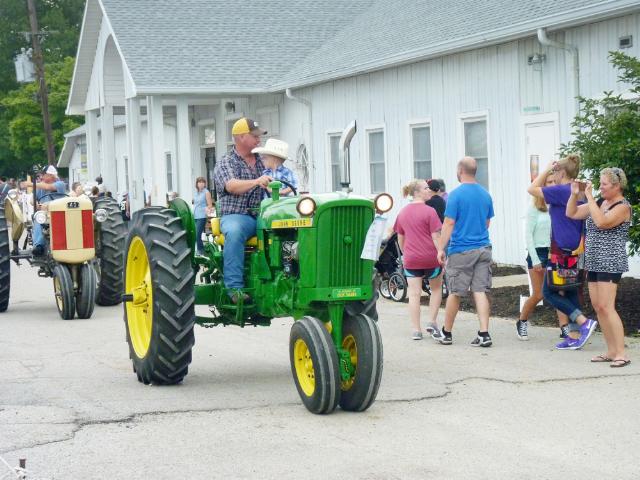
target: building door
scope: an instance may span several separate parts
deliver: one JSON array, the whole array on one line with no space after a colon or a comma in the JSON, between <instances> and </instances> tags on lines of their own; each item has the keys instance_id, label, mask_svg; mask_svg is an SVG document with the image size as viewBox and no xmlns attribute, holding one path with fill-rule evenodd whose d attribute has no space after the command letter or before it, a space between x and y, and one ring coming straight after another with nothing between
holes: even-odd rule
<instances>
[{"instance_id":1,"label":"building door","mask_svg":"<svg viewBox=\"0 0 640 480\"><path fill-rule=\"evenodd\" d=\"M215 147L206 147L205 150L205 161L206 175L208 186L214 200L217 200L217 196L215 190L214 176L213 175L216 162L215 151Z\"/></svg>"},{"instance_id":2,"label":"building door","mask_svg":"<svg viewBox=\"0 0 640 480\"><path fill-rule=\"evenodd\" d=\"M526 182L531 182L546 165L556 159L559 146L559 136L557 114L543 114L539 115L529 115L524 118L524 128L525 160L529 174Z\"/></svg>"}]
</instances>

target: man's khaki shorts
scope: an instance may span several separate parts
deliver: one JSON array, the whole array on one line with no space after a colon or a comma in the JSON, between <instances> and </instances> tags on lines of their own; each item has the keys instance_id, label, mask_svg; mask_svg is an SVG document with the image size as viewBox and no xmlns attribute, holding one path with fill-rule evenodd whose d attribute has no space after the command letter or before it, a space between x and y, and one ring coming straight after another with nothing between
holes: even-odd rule
<instances>
[{"instance_id":1,"label":"man's khaki shorts","mask_svg":"<svg viewBox=\"0 0 640 480\"><path fill-rule=\"evenodd\" d=\"M492 260L492 250L491 245L477 249L475 249L453 254L447 258L445 273L448 291L452 294L459 296L466 296L469 291L474 292L489 292L492 282L492 272L491 268Z\"/></svg>"}]
</instances>

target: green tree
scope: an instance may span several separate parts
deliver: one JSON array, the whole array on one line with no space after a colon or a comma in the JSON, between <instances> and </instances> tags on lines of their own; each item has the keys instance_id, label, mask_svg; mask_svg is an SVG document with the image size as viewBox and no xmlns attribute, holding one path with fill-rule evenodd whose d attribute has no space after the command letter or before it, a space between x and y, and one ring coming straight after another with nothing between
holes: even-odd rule
<instances>
[{"instance_id":1,"label":"green tree","mask_svg":"<svg viewBox=\"0 0 640 480\"><path fill-rule=\"evenodd\" d=\"M20 125L33 130L41 140L43 126L39 104L33 114L38 116L39 124L24 124L25 117L16 123L14 116L18 110L23 113L31 108L25 103L22 110L16 107L9 108L4 106L6 98L10 94L15 101L16 91L24 93L31 85L19 86L15 80L14 58L21 48L30 48L30 43L21 32L30 31L26 0L0 0L0 174L12 176L23 169L24 157L17 155L15 147L24 151L23 142L17 141L11 128L17 129ZM75 55L77 47L85 0L46 0L35 2L40 30L50 32L42 40L43 56L46 64L60 64L64 59ZM42 151L38 153L37 158L41 159L47 156L42 142ZM64 121L54 124L54 128L63 128ZM57 140L61 138L63 131L53 133ZM49 85L56 83L47 79ZM67 90L63 104L66 105ZM47 72L56 71L47 67ZM34 139L33 143L38 143L39 139Z\"/></svg>"},{"instance_id":2,"label":"green tree","mask_svg":"<svg viewBox=\"0 0 640 480\"><path fill-rule=\"evenodd\" d=\"M640 253L640 60L619 52L610 52L609 57L612 64L618 71L618 80L629 85L629 95L615 95L611 92L604 92L604 97L599 99L580 98L581 110L572 123L574 140L562 146L562 152L580 152L582 159L582 164L596 188L599 184L599 171L606 167L619 167L625 171L628 181L628 188L624 195L632 203L633 219L630 235L631 254Z\"/></svg>"},{"instance_id":3,"label":"green tree","mask_svg":"<svg viewBox=\"0 0 640 480\"><path fill-rule=\"evenodd\" d=\"M40 105L38 97L38 89L35 83L23 85L20 89L12 91L3 98L0 103L6 110L9 119L8 126L10 146L14 159L13 165L5 165L6 174L14 175L28 169L33 163L46 163L45 154L45 142ZM64 133L75 128L80 125L81 119L77 117L66 117L65 112L74 64L74 58L68 57L61 62L46 64L46 70L47 84L49 92L49 104L50 116L56 148L56 152L60 152L64 139Z\"/></svg>"}]
</instances>

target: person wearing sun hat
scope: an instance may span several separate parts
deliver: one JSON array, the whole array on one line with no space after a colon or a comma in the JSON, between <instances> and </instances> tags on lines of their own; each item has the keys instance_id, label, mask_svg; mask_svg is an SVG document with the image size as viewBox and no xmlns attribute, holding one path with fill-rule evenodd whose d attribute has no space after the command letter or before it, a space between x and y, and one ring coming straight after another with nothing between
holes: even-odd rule
<instances>
[{"instance_id":1,"label":"person wearing sun hat","mask_svg":"<svg viewBox=\"0 0 640 480\"><path fill-rule=\"evenodd\" d=\"M251 299L242 291L244 284L243 272L244 268L245 244L247 240L256 234L256 212L265 191L272 180L270 176L263 174L265 167L260 155L251 151L260 145L261 136L267 133L254 120L244 117L235 122L231 131L235 145L216 165L214 171L214 180L218 196L217 203L221 218L220 223L221 231L225 237L223 256L224 267L223 272L225 286L232 301L237 304L241 291L245 303Z\"/></svg>"},{"instance_id":2,"label":"person wearing sun hat","mask_svg":"<svg viewBox=\"0 0 640 480\"><path fill-rule=\"evenodd\" d=\"M288 156L288 151L289 147L287 143L281 140L273 138L267 140L264 147L258 147L253 149L251 153L260 154L266 168L262 174L269 176L275 180L283 180L287 182L297 189L298 183L294 172L283 165ZM283 185L284 188L280 189L280 194L285 196L292 195L293 191L290 187ZM263 195L264 197L268 196L266 190Z\"/></svg>"}]
</instances>

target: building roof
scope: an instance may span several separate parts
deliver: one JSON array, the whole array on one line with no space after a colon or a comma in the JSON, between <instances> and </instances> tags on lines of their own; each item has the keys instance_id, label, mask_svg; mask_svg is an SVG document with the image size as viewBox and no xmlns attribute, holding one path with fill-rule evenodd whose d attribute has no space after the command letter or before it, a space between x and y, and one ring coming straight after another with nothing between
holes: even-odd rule
<instances>
[{"instance_id":1,"label":"building roof","mask_svg":"<svg viewBox=\"0 0 640 480\"><path fill-rule=\"evenodd\" d=\"M271 0L267 2L207 0L87 0L68 110L75 113L84 105L98 38L98 28L103 14L114 33L116 45L123 58L124 73L132 78L136 94L181 93L230 94L277 92L289 87L300 87L419 60L533 35L538 28L558 29L586 23L640 9L638 0L412 0L326 0L319 2L304 0Z\"/></svg>"},{"instance_id":2,"label":"building roof","mask_svg":"<svg viewBox=\"0 0 640 480\"><path fill-rule=\"evenodd\" d=\"M534 35L539 28L557 29L587 23L633 10L640 10L640 5L637 0L469 0L462 1L442 0L416 0L409 2L398 0L377 0L365 14L355 18L351 24L337 35L325 43L273 84L272 88L282 88L302 86L415 61Z\"/></svg>"},{"instance_id":3,"label":"building roof","mask_svg":"<svg viewBox=\"0 0 640 480\"><path fill-rule=\"evenodd\" d=\"M180 87L186 90L202 89L208 92L222 92L265 91L278 78L345 28L357 15L370 7L375 0L324 0L320 2L304 0L271 0L267 2L239 0L230 1L200 0L179 1L173 0L101 0L138 91Z\"/></svg>"}]
</instances>

